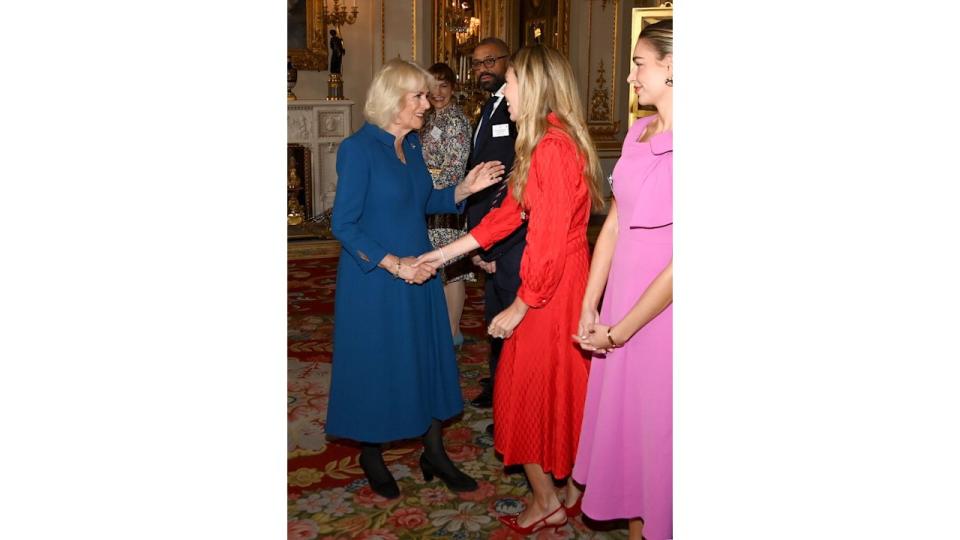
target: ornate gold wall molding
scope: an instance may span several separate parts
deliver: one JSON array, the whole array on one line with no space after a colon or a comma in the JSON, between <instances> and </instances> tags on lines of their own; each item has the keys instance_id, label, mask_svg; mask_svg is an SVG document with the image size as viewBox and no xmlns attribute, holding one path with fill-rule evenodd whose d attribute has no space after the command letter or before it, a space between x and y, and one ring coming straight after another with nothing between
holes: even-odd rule
<instances>
[{"instance_id":1,"label":"ornate gold wall molding","mask_svg":"<svg viewBox=\"0 0 960 540\"><path fill-rule=\"evenodd\" d=\"M617 55L619 43L619 18L620 0L603 0L598 18L593 16L597 3L590 0L588 8L588 35L587 39L588 53L587 65L588 73L597 73L596 78L588 81L589 110L588 127L599 150L614 150L619 149L621 142L618 137L621 123L618 118L617 97L618 80L617 71ZM608 65L603 58L607 51L601 51L596 56L600 63L594 69L594 29L599 37L609 34L611 39ZM608 3L612 4L612 17L605 11ZM606 68L609 64L610 78L606 78ZM597 42L598 49L602 49Z\"/></svg>"},{"instance_id":2,"label":"ornate gold wall molding","mask_svg":"<svg viewBox=\"0 0 960 540\"><path fill-rule=\"evenodd\" d=\"M417 10L416 8L417 0L411 0L411 59L413 62L417 62L416 51L416 39L417 31L416 33L417 21Z\"/></svg>"},{"instance_id":3,"label":"ornate gold wall molding","mask_svg":"<svg viewBox=\"0 0 960 540\"><path fill-rule=\"evenodd\" d=\"M569 59L570 13L570 0L562 0L558 2L558 28L559 32L558 41L558 49Z\"/></svg>"},{"instance_id":4,"label":"ornate gold wall molding","mask_svg":"<svg viewBox=\"0 0 960 540\"><path fill-rule=\"evenodd\" d=\"M511 51L517 49L514 34L518 32L509 25L515 24L514 13L519 11L519 0L484 0L475 4L479 7L478 16L481 20L479 38L492 37L498 37L506 42Z\"/></svg>"},{"instance_id":5,"label":"ornate gold wall molding","mask_svg":"<svg viewBox=\"0 0 960 540\"><path fill-rule=\"evenodd\" d=\"M617 60L619 44L620 20L619 15L620 5L619 0L614 0L613 9L614 17L612 27L612 45L610 54L611 60L611 78L610 85L612 94L611 105L611 113L610 120L616 120L617 109L616 105L617 97L618 80L617 75Z\"/></svg>"},{"instance_id":6,"label":"ornate gold wall molding","mask_svg":"<svg viewBox=\"0 0 960 540\"><path fill-rule=\"evenodd\" d=\"M375 9L375 5L373 1L371 1L371 16L367 19L369 19L369 35L371 36L370 51L371 55L370 59L371 61L370 63L371 77L374 72L375 68L375 49L376 49L374 41L373 41L376 35L375 22L375 18L373 15L373 10Z\"/></svg>"},{"instance_id":7,"label":"ornate gold wall molding","mask_svg":"<svg viewBox=\"0 0 960 540\"><path fill-rule=\"evenodd\" d=\"M516 43L512 32L507 31L507 13L513 13L513 9L516 5L516 0L497 0L499 15L499 26L491 31L490 35L499 37L505 41L510 46L512 51L516 49Z\"/></svg>"},{"instance_id":8,"label":"ornate gold wall molding","mask_svg":"<svg viewBox=\"0 0 960 540\"><path fill-rule=\"evenodd\" d=\"M602 121L611 119L611 108L608 90L604 76L604 66L602 58L598 67L598 75L596 81L596 86L590 99L590 121Z\"/></svg>"}]
</instances>

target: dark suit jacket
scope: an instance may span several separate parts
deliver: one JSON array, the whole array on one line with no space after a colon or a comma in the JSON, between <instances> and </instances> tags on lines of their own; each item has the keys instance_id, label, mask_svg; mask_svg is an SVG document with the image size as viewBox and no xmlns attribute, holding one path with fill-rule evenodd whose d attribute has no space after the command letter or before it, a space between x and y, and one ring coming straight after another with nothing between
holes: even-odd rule
<instances>
[{"instance_id":1,"label":"dark suit jacket","mask_svg":"<svg viewBox=\"0 0 960 540\"><path fill-rule=\"evenodd\" d=\"M472 149L467 168L468 171L481 162L496 160L502 162L508 172L512 169L514 158L514 145L517 135L516 125L509 119L505 97L488 121L483 121L480 125L480 133L474 132L477 143ZM486 251L480 250L480 256L484 261L497 261L497 270L492 276L496 285L504 289L515 291L519 288L520 282L519 274L527 227L525 222L516 231ZM466 212L468 229L474 228L495 205L498 190L502 187L499 183L469 197L467 201ZM492 137L493 125L509 124L509 137Z\"/></svg>"}]
</instances>

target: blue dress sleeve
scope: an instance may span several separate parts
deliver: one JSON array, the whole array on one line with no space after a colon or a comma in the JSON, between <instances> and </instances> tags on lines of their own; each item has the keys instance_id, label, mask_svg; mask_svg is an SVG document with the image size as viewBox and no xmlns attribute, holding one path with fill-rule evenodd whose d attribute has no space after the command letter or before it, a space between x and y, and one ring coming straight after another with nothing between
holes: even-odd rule
<instances>
[{"instance_id":1,"label":"blue dress sleeve","mask_svg":"<svg viewBox=\"0 0 960 540\"><path fill-rule=\"evenodd\" d=\"M426 214L458 214L462 213L465 205L465 200L455 204L455 190L457 186L450 186L450 187L438 190L432 189L427 200L426 209Z\"/></svg>"},{"instance_id":2,"label":"blue dress sleeve","mask_svg":"<svg viewBox=\"0 0 960 540\"><path fill-rule=\"evenodd\" d=\"M377 268L378 264L388 252L364 231L361 223L370 182L370 152L365 152L357 139L347 139L341 145L338 151L336 165L338 180L332 218L332 233L341 242L344 252L349 253L361 269L368 273Z\"/></svg>"}]
</instances>

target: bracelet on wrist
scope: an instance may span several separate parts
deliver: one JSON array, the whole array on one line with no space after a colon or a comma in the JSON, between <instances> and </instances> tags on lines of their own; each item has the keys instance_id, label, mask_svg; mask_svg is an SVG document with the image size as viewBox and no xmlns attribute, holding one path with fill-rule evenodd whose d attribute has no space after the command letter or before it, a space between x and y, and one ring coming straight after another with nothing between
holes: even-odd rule
<instances>
[{"instance_id":1,"label":"bracelet on wrist","mask_svg":"<svg viewBox=\"0 0 960 540\"><path fill-rule=\"evenodd\" d=\"M394 276L397 279L401 279L400 273L401 269L401 261L398 257L397 259L396 272Z\"/></svg>"},{"instance_id":2,"label":"bracelet on wrist","mask_svg":"<svg viewBox=\"0 0 960 540\"><path fill-rule=\"evenodd\" d=\"M611 334L612 327L608 327L606 334L608 340L612 348L618 348L620 345L617 344L614 340Z\"/></svg>"}]
</instances>

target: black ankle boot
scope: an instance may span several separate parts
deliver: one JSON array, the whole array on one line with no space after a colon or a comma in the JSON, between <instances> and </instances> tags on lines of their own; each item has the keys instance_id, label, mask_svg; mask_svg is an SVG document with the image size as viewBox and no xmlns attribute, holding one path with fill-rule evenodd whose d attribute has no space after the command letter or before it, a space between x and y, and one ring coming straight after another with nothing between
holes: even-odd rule
<instances>
[{"instance_id":1,"label":"black ankle boot","mask_svg":"<svg viewBox=\"0 0 960 540\"><path fill-rule=\"evenodd\" d=\"M467 492L479 489L476 481L458 469L449 458L443 446L441 424L439 420L432 420L430 428L423 437L424 451L420 458L420 465L425 481L430 481L435 476L439 477L453 492Z\"/></svg>"},{"instance_id":2,"label":"black ankle boot","mask_svg":"<svg viewBox=\"0 0 960 540\"><path fill-rule=\"evenodd\" d=\"M362 448L359 463L364 472L372 490L379 495L388 499L393 499L399 497L400 491L396 482L383 460L379 445L369 445L365 444Z\"/></svg>"},{"instance_id":3,"label":"black ankle boot","mask_svg":"<svg viewBox=\"0 0 960 540\"><path fill-rule=\"evenodd\" d=\"M438 476L450 490L456 492L470 492L478 489L478 485L475 480L455 467L448 457L445 464L435 464L427 457L427 453L423 452L420 458L420 466L425 481L431 481L434 476Z\"/></svg>"}]
</instances>

